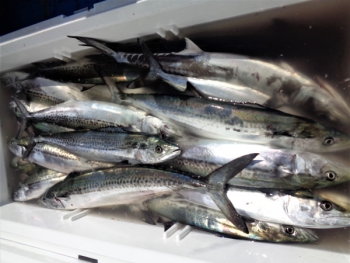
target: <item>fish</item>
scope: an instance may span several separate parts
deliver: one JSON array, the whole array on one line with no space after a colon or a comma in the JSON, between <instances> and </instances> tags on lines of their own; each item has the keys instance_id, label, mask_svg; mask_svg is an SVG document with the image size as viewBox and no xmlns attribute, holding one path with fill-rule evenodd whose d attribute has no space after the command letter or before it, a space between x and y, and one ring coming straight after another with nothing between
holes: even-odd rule
<instances>
[{"instance_id":1,"label":"fish","mask_svg":"<svg viewBox=\"0 0 350 263\"><path fill-rule=\"evenodd\" d=\"M294 149L300 151L317 152L332 152L349 148L350 142L350 137L330 127L325 126L310 120L290 115L273 110L238 105L188 96L182 95L138 94L127 94L120 92L118 103L122 105L129 105L144 111L151 115L174 124L191 135L203 138L214 139L221 139L267 145L276 148Z\"/></svg>"},{"instance_id":2,"label":"fish","mask_svg":"<svg viewBox=\"0 0 350 263\"><path fill-rule=\"evenodd\" d=\"M68 128L77 130L80 129L97 129L109 127L121 127L124 131L136 132L164 136L181 136L181 131L176 128L175 126L165 122L158 118L148 115L144 112L137 109L133 109L107 102L93 101L69 101L53 106L49 108L34 112L28 112L21 102L17 98L13 97L21 114L22 122L18 137L20 136L25 128L28 121L36 123L49 123Z\"/></svg>"},{"instance_id":3,"label":"fish","mask_svg":"<svg viewBox=\"0 0 350 263\"><path fill-rule=\"evenodd\" d=\"M80 156L89 160L114 163L127 162L131 164L144 163L152 164L165 161L175 157L180 154L181 150L174 144L155 136L134 133L116 132L84 131L79 132L59 133L46 136L44 135L32 138L34 143L45 143L55 145L73 154Z\"/></svg>"},{"instance_id":4,"label":"fish","mask_svg":"<svg viewBox=\"0 0 350 263\"><path fill-rule=\"evenodd\" d=\"M20 81L7 85L7 87L15 89L18 93L22 93L32 98L37 98L43 101L52 103L56 104L71 100L88 100L91 98L83 92L83 88L81 85L72 83L63 83L56 81L39 77L35 77ZM15 72L10 72L9 74L18 74Z\"/></svg>"},{"instance_id":5,"label":"fish","mask_svg":"<svg viewBox=\"0 0 350 263\"><path fill-rule=\"evenodd\" d=\"M280 149L275 149L262 145L251 144L219 140L196 139L188 140L179 139L175 141L182 150L181 154L175 158L161 164L162 166L171 168L181 171L204 177L212 172L240 155L254 151L260 152L254 161L229 181L229 185L256 188L286 189L292 190L318 188L328 187L350 181L350 167L341 164L333 161L321 155L311 153Z\"/></svg>"},{"instance_id":6,"label":"fish","mask_svg":"<svg viewBox=\"0 0 350 263\"><path fill-rule=\"evenodd\" d=\"M23 160L21 157L15 156L11 161L10 163L10 167L22 173L24 173L28 175L31 175L37 172L42 169L41 167L35 164L31 163L27 160Z\"/></svg>"},{"instance_id":7,"label":"fish","mask_svg":"<svg viewBox=\"0 0 350 263\"><path fill-rule=\"evenodd\" d=\"M328 200L345 210L345 211L350 212L350 200L348 191L343 190L340 187L336 189L327 188L323 189L313 189L311 193L319 199L323 199ZM349 188L350 187L346 188L349 189Z\"/></svg>"},{"instance_id":8,"label":"fish","mask_svg":"<svg viewBox=\"0 0 350 263\"><path fill-rule=\"evenodd\" d=\"M338 128L349 135L349 129L348 118L350 114L350 107L334 89L318 83L289 67L283 67L278 64L235 54L223 53L209 53L202 50L189 39L185 37L186 48L179 53L155 53L154 56L161 66L152 69L155 63L150 64L151 53L143 42L139 41L144 54L134 54L114 51L95 39L80 37L73 37L89 46L93 47L114 58L117 62L147 68L152 67L148 78L154 80L159 78L181 91L186 89L188 83L192 84L201 95L211 98L229 101L241 101L257 103L266 107L283 111L287 113L309 118L326 125Z\"/></svg>"},{"instance_id":9,"label":"fish","mask_svg":"<svg viewBox=\"0 0 350 263\"><path fill-rule=\"evenodd\" d=\"M129 82L134 80L139 77L141 70L138 68L125 65L122 65L115 63L114 59L102 54L92 54L77 61L73 61L62 65L56 65L52 66L41 63L33 63L39 69L35 74L41 77L64 82L71 82L85 84L103 84L103 82L94 68L97 67L106 72L106 74L112 78L116 82Z\"/></svg>"},{"instance_id":10,"label":"fish","mask_svg":"<svg viewBox=\"0 0 350 263\"><path fill-rule=\"evenodd\" d=\"M271 189L260 190L252 189L244 189L231 186L227 191L227 195L239 214L244 217L262 221L286 225L291 225L297 227L302 227L314 229L326 229L350 227L350 213L328 200L315 198L312 194L308 192L301 195L299 191L297 196L292 192L284 192ZM211 200L209 196L201 194L181 192L184 197L190 200L213 208L218 209Z\"/></svg>"},{"instance_id":11,"label":"fish","mask_svg":"<svg viewBox=\"0 0 350 263\"><path fill-rule=\"evenodd\" d=\"M92 161L82 157L73 154L57 146L44 143L37 143L31 150L26 159L28 162L33 163L52 170L68 174L74 172L82 172L99 169L112 167L115 165L112 163ZM14 139L10 140L9 148L12 153L21 158L23 158L24 154L28 151L28 147L32 144L31 143L29 138L22 138L18 140Z\"/></svg>"},{"instance_id":12,"label":"fish","mask_svg":"<svg viewBox=\"0 0 350 263\"><path fill-rule=\"evenodd\" d=\"M248 155L242 156L234 160L228 164L209 175L208 181L197 180L181 174L147 167L115 167L110 169L97 171L76 176L68 176L63 182L59 183L52 187L43 195L39 201L40 204L51 209L61 209L70 210L80 208L88 208L102 206L131 203L153 197L157 195L177 191L181 189L194 189L203 190L208 193L228 219L242 231L247 233L248 230L243 219L237 214L234 208L227 198L226 193L226 182L253 160L257 154L255 153Z\"/></svg>"},{"instance_id":13,"label":"fish","mask_svg":"<svg viewBox=\"0 0 350 263\"><path fill-rule=\"evenodd\" d=\"M174 194L154 198L145 201L145 206L154 213L167 218L175 222L179 222L186 225L190 225L201 229L219 234L221 234L226 237L246 239L260 241L291 243L312 243L317 241L318 237L313 231L292 226L252 220L246 222L249 234L243 232L238 229L226 218L222 212L187 200Z\"/></svg>"},{"instance_id":14,"label":"fish","mask_svg":"<svg viewBox=\"0 0 350 263\"><path fill-rule=\"evenodd\" d=\"M47 169L43 169L31 175L19 185L15 190L13 194L13 201L27 201L33 199L38 198L48 190L51 187L57 183L62 181L66 178L67 174Z\"/></svg>"}]
</instances>

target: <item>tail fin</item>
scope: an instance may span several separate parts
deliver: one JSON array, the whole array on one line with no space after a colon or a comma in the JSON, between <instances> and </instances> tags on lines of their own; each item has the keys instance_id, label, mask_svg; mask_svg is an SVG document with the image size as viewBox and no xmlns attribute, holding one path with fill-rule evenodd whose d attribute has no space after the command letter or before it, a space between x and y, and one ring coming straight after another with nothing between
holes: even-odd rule
<instances>
[{"instance_id":1,"label":"tail fin","mask_svg":"<svg viewBox=\"0 0 350 263\"><path fill-rule=\"evenodd\" d=\"M26 150L23 154L22 159L25 160L27 159L34 148L36 144L36 143L33 137L33 134L29 134L30 139L30 143L29 144L26 148Z\"/></svg>"},{"instance_id":2,"label":"tail fin","mask_svg":"<svg viewBox=\"0 0 350 263\"><path fill-rule=\"evenodd\" d=\"M73 38L77 39L85 44L84 46L88 46L93 47L101 51L106 54L110 55L111 56L116 56L117 54L118 53L109 48L104 44L99 41L92 38L84 37L72 36L68 36L69 38Z\"/></svg>"},{"instance_id":3,"label":"tail fin","mask_svg":"<svg viewBox=\"0 0 350 263\"><path fill-rule=\"evenodd\" d=\"M238 214L233 205L226 195L226 186L229 180L231 179L242 170L259 154L254 153L253 154L245 155L238 158L211 173L208 177L208 193L211 198L214 202L228 219L238 228L245 233L249 233L248 229L242 217Z\"/></svg>"},{"instance_id":4,"label":"tail fin","mask_svg":"<svg viewBox=\"0 0 350 263\"><path fill-rule=\"evenodd\" d=\"M21 115L20 117L22 121L21 120L20 128L15 138L17 139L22 135L25 130L27 126L28 119L32 118L31 117L30 113L27 110L23 104L17 98L13 96L12 98L15 102L18 108L21 113Z\"/></svg>"},{"instance_id":5,"label":"tail fin","mask_svg":"<svg viewBox=\"0 0 350 263\"><path fill-rule=\"evenodd\" d=\"M186 90L187 86L187 78L185 77L169 74L164 72L161 67L160 65L148 47L142 40L138 39L138 42L147 61L150 67L150 71L147 77L147 80L155 80L158 78L162 79L162 80L175 88L180 91L182 91Z\"/></svg>"},{"instance_id":6,"label":"tail fin","mask_svg":"<svg viewBox=\"0 0 350 263\"><path fill-rule=\"evenodd\" d=\"M121 93L121 92L112 78L107 76L103 71L103 70L98 67L99 66L94 65L95 72L96 71L99 75L100 77L105 83L108 87L111 94L111 101L115 103L121 103L121 100L119 96Z\"/></svg>"}]
</instances>

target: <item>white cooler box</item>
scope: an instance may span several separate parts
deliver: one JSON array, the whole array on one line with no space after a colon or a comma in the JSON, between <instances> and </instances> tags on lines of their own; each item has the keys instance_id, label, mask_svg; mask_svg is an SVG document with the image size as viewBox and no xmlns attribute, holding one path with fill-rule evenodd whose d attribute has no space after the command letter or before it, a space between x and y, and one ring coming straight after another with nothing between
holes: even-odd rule
<instances>
[{"instance_id":1,"label":"white cooler box","mask_svg":"<svg viewBox=\"0 0 350 263\"><path fill-rule=\"evenodd\" d=\"M335 84L349 77L350 67L350 8L349 1L266 0L198 1L194 0L168 1L144 1L123 0L99 2L90 11L84 10L68 17L60 16L0 37L0 72L19 69L32 63L54 58L63 60L79 58L93 49L77 45L79 41L65 37L71 35L92 37L113 42L127 42L146 36L145 40L158 38L175 39L189 37L206 51L231 51L262 58L281 59L309 75L319 75ZM350 262L350 229L316 230L321 240L315 244L274 244L222 238L206 232L195 230L179 242L174 235L168 239L163 239L163 225L149 226L122 209L94 209L79 220L63 219L70 212L45 209L33 202L18 203L11 200L11 195L18 182L18 175L9 166L12 155L7 148L8 140L16 134L15 118L8 108L11 93L1 86L0 91L1 142L0 155L0 262L205 262L318 262ZM349 150L332 156L345 164L349 162ZM349 102L349 86L340 83L341 91ZM348 194L349 184L336 188Z\"/></svg>"}]
</instances>

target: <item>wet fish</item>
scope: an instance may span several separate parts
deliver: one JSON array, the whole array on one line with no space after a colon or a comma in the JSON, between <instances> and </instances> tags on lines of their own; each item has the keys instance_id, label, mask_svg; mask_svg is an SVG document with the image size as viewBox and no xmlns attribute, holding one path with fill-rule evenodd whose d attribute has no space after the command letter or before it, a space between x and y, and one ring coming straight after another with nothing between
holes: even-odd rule
<instances>
[{"instance_id":1,"label":"wet fish","mask_svg":"<svg viewBox=\"0 0 350 263\"><path fill-rule=\"evenodd\" d=\"M181 151L179 147L158 137L140 134L119 133L115 133L91 131L85 132L74 132L53 134L50 136L40 136L33 139L36 144L40 142L55 145L69 152L90 160L115 163L118 162L127 161L130 163L147 163L149 164L162 162L178 156Z\"/></svg>"},{"instance_id":2,"label":"wet fish","mask_svg":"<svg viewBox=\"0 0 350 263\"><path fill-rule=\"evenodd\" d=\"M13 201L27 201L32 199L39 198L43 194L51 187L57 183L62 181L66 178L67 174L47 169L42 169L29 177L21 183L19 185L16 189L13 194Z\"/></svg>"},{"instance_id":3,"label":"wet fish","mask_svg":"<svg viewBox=\"0 0 350 263\"><path fill-rule=\"evenodd\" d=\"M320 155L311 153L277 149L272 149L262 145L250 144L226 141L197 139L191 140L178 140L177 143L182 151L178 157L161 164L164 166L169 166L181 171L189 172L193 174L205 177L213 171L240 155L256 151L260 152L254 161L232 179L228 184L239 186L257 188L292 189L306 189L326 187L350 181L350 167L348 167L330 160Z\"/></svg>"},{"instance_id":4,"label":"wet fish","mask_svg":"<svg viewBox=\"0 0 350 263\"><path fill-rule=\"evenodd\" d=\"M226 182L252 161L257 154L250 154L236 159L228 164L209 175L208 183L188 177L178 173L142 167L124 167L98 171L76 176L67 177L64 181L50 188L42 197L39 202L45 207L57 209L66 209L87 208L101 206L133 203L131 202L140 201L161 194L179 190L184 188L191 189L197 189L206 191L211 197L228 219L244 232L248 231L243 221L227 198L226 193Z\"/></svg>"},{"instance_id":5,"label":"wet fish","mask_svg":"<svg viewBox=\"0 0 350 263\"><path fill-rule=\"evenodd\" d=\"M73 154L57 146L44 143L37 143L30 152L26 159L31 163L34 163L46 168L68 174L72 172L81 172L99 169L106 168L114 166L112 163L100 162L88 160L79 156ZM27 149L30 144L29 138L23 138L19 140L12 139L9 145L9 149L17 156L21 158L27 151Z\"/></svg>"},{"instance_id":6,"label":"wet fish","mask_svg":"<svg viewBox=\"0 0 350 263\"><path fill-rule=\"evenodd\" d=\"M133 67L125 65L124 66L115 63L114 59L113 59L106 55L94 54L76 61L63 64L64 65L51 66L41 63L34 63L34 65L38 67L38 71L36 74L41 77L47 78L58 81L79 83L86 84L103 84L103 82L97 73L95 69L96 66L105 71L107 75L111 77L115 82L128 82L133 80L139 77L140 69Z\"/></svg>"},{"instance_id":7,"label":"wet fish","mask_svg":"<svg viewBox=\"0 0 350 263\"><path fill-rule=\"evenodd\" d=\"M41 167L33 163L31 163L27 160L24 160L20 157L17 156L13 158L10 163L10 167L16 170L26 174L31 175L37 172L42 169Z\"/></svg>"},{"instance_id":8,"label":"wet fish","mask_svg":"<svg viewBox=\"0 0 350 263\"><path fill-rule=\"evenodd\" d=\"M342 208L327 200L323 200L312 198L309 193L306 195L300 195L296 196L292 193L290 194L279 192L275 190L252 190L230 187L227 192L227 196L232 202L238 213L244 217L251 218L258 220L293 226L319 229L338 228L350 226L350 212L347 212ZM192 193L186 195L186 193L183 195L190 200L195 201L215 209L215 207L209 196Z\"/></svg>"},{"instance_id":9,"label":"wet fish","mask_svg":"<svg viewBox=\"0 0 350 263\"><path fill-rule=\"evenodd\" d=\"M160 78L180 90L185 90L188 82L192 84L200 93L206 96L231 101L242 101L253 102L271 108L281 110L288 113L310 118L326 125L343 128L342 132L349 132L348 118L350 114L350 107L335 90L326 85L316 83L309 78L288 68L260 60L238 55L221 53L209 53L203 51L189 39L185 38L186 47L182 52L174 53L153 54L161 66L161 70L155 69L148 78ZM118 62L147 68L151 65L148 57L141 54L133 54L113 51L97 40L81 37L74 37L88 45L96 48L111 56ZM140 41L145 55L145 45Z\"/></svg>"},{"instance_id":10,"label":"wet fish","mask_svg":"<svg viewBox=\"0 0 350 263\"><path fill-rule=\"evenodd\" d=\"M184 130L194 135L204 138L217 139L221 139L269 145L275 147L314 152L328 152L348 148L350 144L350 137L333 129L309 120L279 112L272 110L237 105L187 96L173 95L124 94L120 93L120 98L119 103L133 106L161 119L172 123Z\"/></svg>"},{"instance_id":11,"label":"wet fish","mask_svg":"<svg viewBox=\"0 0 350 263\"><path fill-rule=\"evenodd\" d=\"M159 215L170 219L175 222L179 222L187 225L191 225L211 232L220 233L228 237L239 238L262 241L273 242L292 242L290 243L298 242L302 243L307 242L315 242L319 239L313 231L292 226L282 225L254 220L246 222L249 232L249 234L244 233L235 227L220 211L203 206L187 200L183 198L171 195L169 196L163 196L154 198L146 201L145 206L153 212Z\"/></svg>"},{"instance_id":12,"label":"wet fish","mask_svg":"<svg viewBox=\"0 0 350 263\"><path fill-rule=\"evenodd\" d=\"M31 78L9 84L6 86L13 88L22 93L33 98L37 98L43 101L54 103L56 104L71 100L88 100L91 98L82 91L83 87L77 84L69 83L63 83L39 77L34 77L36 78ZM17 72L11 72L5 74L17 74Z\"/></svg>"},{"instance_id":13,"label":"wet fish","mask_svg":"<svg viewBox=\"0 0 350 263\"><path fill-rule=\"evenodd\" d=\"M173 125L164 122L160 119L152 116L147 116L147 114L141 110L129 108L112 103L96 101L68 101L37 112L28 112L21 102L17 99L13 98L17 105L21 113L22 122L19 134L29 121L36 123L49 123L73 129L98 129L108 127L120 127L126 131L147 133L148 134L167 136L174 135L181 136L181 132Z\"/></svg>"}]
</instances>

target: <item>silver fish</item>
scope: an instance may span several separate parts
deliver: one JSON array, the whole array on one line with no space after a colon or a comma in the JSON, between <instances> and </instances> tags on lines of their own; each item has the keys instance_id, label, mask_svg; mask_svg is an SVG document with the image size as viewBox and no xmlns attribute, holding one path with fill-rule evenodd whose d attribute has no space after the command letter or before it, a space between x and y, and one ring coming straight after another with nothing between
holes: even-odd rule
<instances>
[{"instance_id":1,"label":"silver fish","mask_svg":"<svg viewBox=\"0 0 350 263\"><path fill-rule=\"evenodd\" d=\"M241 155L256 151L260 153L251 164L250 164L232 179L229 184L236 186L259 188L288 189L305 189L326 187L350 181L350 167L332 161L320 155L311 153L277 149L272 149L267 146L226 141L196 139L191 140L178 140L177 143L182 151L178 157L161 164L164 166L170 166L178 170L187 172L204 177L225 164Z\"/></svg>"},{"instance_id":2,"label":"silver fish","mask_svg":"<svg viewBox=\"0 0 350 263\"><path fill-rule=\"evenodd\" d=\"M171 122L182 129L202 138L221 139L269 145L275 147L314 152L326 152L335 151L348 148L350 144L350 137L333 129L312 121L271 110L250 107L185 96L175 95L170 96L166 95L128 94L124 94L120 93L120 103L131 105L163 120Z\"/></svg>"},{"instance_id":3,"label":"silver fish","mask_svg":"<svg viewBox=\"0 0 350 263\"><path fill-rule=\"evenodd\" d=\"M99 132L93 131L89 131L85 132L79 132L59 133L53 134L50 136L41 136L34 138L34 142L42 142L55 145L69 152L90 160L115 163L118 162L127 161L130 163L149 163L149 164L162 162L178 156L181 151L178 146L159 138L159 137L140 134L118 133Z\"/></svg>"},{"instance_id":4,"label":"silver fish","mask_svg":"<svg viewBox=\"0 0 350 263\"><path fill-rule=\"evenodd\" d=\"M73 154L57 146L44 143L37 143L31 151L27 157L27 160L32 163L34 163L46 168L68 174L72 172L80 172L99 169L111 167L115 164L110 163L93 161L89 160ZM26 151L31 141L27 138L23 138L19 140L12 139L9 145L9 149L17 156L22 158Z\"/></svg>"},{"instance_id":5,"label":"silver fish","mask_svg":"<svg viewBox=\"0 0 350 263\"><path fill-rule=\"evenodd\" d=\"M291 69L257 59L231 54L205 52L186 37L186 48L178 53L154 54L162 68L151 68L155 66L150 59L152 55L145 44L141 40L140 43L144 54L133 54L113 51L97 40L81 37L74 37L86 44L96 48L113 57L117 62L134 65L146 68L151 66L150 78L160 78L180 90L184 90L189 81L200 93L206 96L226 100L254 102L267 107L284 111L284 112L314 119L318 122L335 127L343 128L342 132L349 132L348 120L350 113L350 107L333 88L329 88L325 85L316 83L309 78Z\"/></svg>"},{"instance_id":6,"label":"silver fish","mask_svg":"<svg viewBox=\"0 0 350 263\"><path fill-rule=\"evenodd\" d=\"M21 117L23 120L21 130L28 120L29 121L37 123L49 123L69 128L78 129L96 129L108 127L121 127L126 131L147 133L148 134L169 136L174 135L181 136L181 134L174 125L164 122L160 119L152 116L148 116L145 112L137 109L133 109L107 102L91 101L70 101L53 106L52 107L35 112L28 112L26 109L18 99L14 98L15 101L21 113Z\"/></svg>"},{"instance_id":7,"label":"silver fish","mask_svg":"<svg viewBox=\"0 0 350 263\"><path fill-rule=\"evenodd\" d=\"M227 237L240 238L261 241L291 243L298 242L302 243L307 242L315 242L319 239L314 232L310 230L299 228L293 226L281 225L273 223L258 221L250 221L246 222L249 232L249 234L243 232L236 228L220 211L203 206L174 195L164 196L154 198L145 202L146 207L153 212L159 215L170 219L173 221L193 226L213 232L222 234Z\"/></svg>"},{"instance_id":8,"label":"silver fish","mask_svg":"<svg viewBox=\"0 0 350 263\"><path fill-rule=\"evenodd\" d=\"M250 154L236 159L225 166L212 173L209 177L208 182L205 182L188 177L178 173L142 167L127 167L115 168L93 172L77 176L69 176L62 182L49 189L38 202L46 207L56 209L65 209L88 208L92 207L131 203L137 201L141 201L162 194L183 189L194 189L203 190L209 194L213 200L232 223L236 225L241 231L247 233L247 229L244 221L236 212L234 208L227 198L225 189L227 181L248 164L258 154Z\"/></svg>"},{"instance_id":9,"label":"silver fish","mask_svg":"<svg viewBox=\"0 0 350 263\"><path fill-rule=\"evenodd\" d=\"M350 212L347 212L333 203L327 200L321 200L310 197L310 194L304 196L300 195L296 196L292 194L286 194L274 190L268 191L250 190L230 187L227 193L228 197L231 201L239 214L245 217L257 220L271 222L279 224L318 229L338 228L350 226ZM208 196L195 193L183 193L189 199L211 207L215 208L214 204Z\"/></svg>"},{"instance_id":10,"label":"silver fish","mask_svg":"<svg viewBox=\"0 0 350 263\"><path fill-rule=\"evenodd\" d=\"M67 174L47 169L43 169L32 175L25 180L21 183L19 185L13 193L13 197L14 201L27 201L32 199L39 198L43 194L51 187L57 183L62 181L66 178Z\"/></svg>"}]
</instances>

